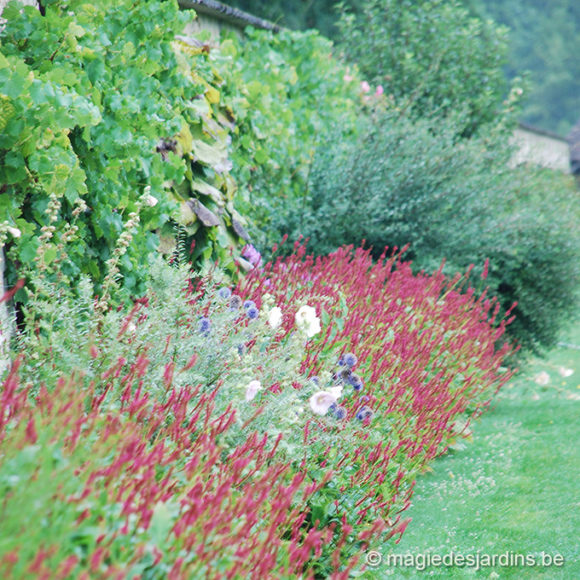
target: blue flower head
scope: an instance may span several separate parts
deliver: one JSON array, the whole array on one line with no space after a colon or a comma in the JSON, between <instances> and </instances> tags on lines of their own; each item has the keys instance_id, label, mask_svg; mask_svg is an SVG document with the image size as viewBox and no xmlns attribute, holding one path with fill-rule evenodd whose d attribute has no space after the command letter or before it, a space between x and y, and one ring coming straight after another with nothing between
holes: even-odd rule
<instances>
[{"instance_id":1,"label":"blue flower head","mask_svg":"<svg viewBox=\"0 0 580 580\"><path fill-rule=\"evenodd\" d=\"M255 306L251 306L246 309L246 315L252 320L257 318L259 314L259 310Z\"/></svg>"},{"instance_id":2,"label":"blue flower head","mask_svg":"<svg viewBox=\"0 0 580 580\"><path fill-rule=\"evenodd\" d=\"M361 378L357 375L353 373L349 378L348 381L351 385L355 391L360 392L363 388L364 384Z\"/></svg>"},{"instance_id":3,"label":"blue flower head","mask_svg":"<svg viewBox=\"0 0 580 580\"><path fill-rule=\"evenodd\" d=\"M219 297L225 300L226 300L231 297L232 293L230 289L227 287L223 287L219 289L217 293Z\"/></svg>"},{"instance_id":4,"label":"blue flower head","mask_svg":"<svg viewBox=\"0 0 580 580\"><path fill-rule=\"evenodd\" d=\"M335 413L338 408L336 403L332 403L329 407L329 411L333 413Z\"/></svg>"},{"instance_id":5,"label":"blue flower head","mask_svg":"<svg viewBox=\"0 0 580 580\"><path fill-rule=\"evenodd\" d=\"M355 366L357 363L357 357L352 353L346 353L342 358L344 364L351 368Z\"/></svg>"},{"instance_id":6,"label":"blue flower head","mask_svg":"<svg viewBox=\"0 0 580 580\"><path fill-rule=\"evenodd\" d=\"M246 310L253 307L256 308L256 304L251 300L246 300L243 304L243 305Z\"/></svg>"},{"instance_id":7,"label":"blue flower head","mask_svg":"<svg viewBox=\"0 0 580 580\"><path fill-rule=\"evenodd\" d=\"M373 412L372 411L369 407L365 406L364 406L358 411L356 416L358 420L362 421L373 416Z\"/></svg>"},{"instance_id":8,"label":"blue flower head","mask_svg":"<svg viewBox=\"0 0 580 580\"><path fill-rule=\"evenodd\" d=\"M230 299L229 305L229 309L233 311L233 310L237 310L241 307L242 303L242 301L240 297L236 295L232 295Z\"/></svg>"},{"instance_id":9,"label":"blue flower head","mask_svg":"<svg viewBox=\"0 0 580 580\"><path fill-rule=\"evenodd\" d=\"M339 420L343 420L346 416L346 410L342 407L337 407L334 411L335 417Z\"/></svg>"},{"instance_id":10,"label":"blue flower head","mask_svg":"<svg viewBox=\"0 0 580 580\"><path fill-rule=\"evenodd\" d=\"M199 321L198 330L201 334L205 336L209 335L211 326L211 323L208 317L200 317Z\"/></svg>"},{"instance_id":11,"label":"blue flower head","mask_svg":"<svg viewBox=\"0 0 580 580\"><path fill-rule=\"evenodd\" d=\"M316 386L318 387L319 385L319 380L318 376L311 376L309 380Z\"/></svg>"}]
</instances>

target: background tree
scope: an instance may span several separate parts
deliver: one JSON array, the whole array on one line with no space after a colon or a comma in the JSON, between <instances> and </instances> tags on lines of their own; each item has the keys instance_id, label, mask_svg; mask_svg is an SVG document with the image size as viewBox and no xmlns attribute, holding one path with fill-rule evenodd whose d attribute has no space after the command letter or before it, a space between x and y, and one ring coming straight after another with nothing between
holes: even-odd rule
<instances>
[{"instance_id":1,"label":"background tree","mask_svg":"<svg viewBox=\"0 0 580 580\"><path fill-rule=\"evenodd\" d=\"M536 126L566 135L580 116L580 20L580 3L575 0L513 0L506 2L499 0L464 0L474 13L486 18L491 18L509 28L510 43L506 72L509 78L520 75L525 71L529 73L530 87L523 105L522 119Z\"/></svg>"},{"instance_id":2,"label":"background tree","mask_svg":"<svg viewBox=\"0 0 580 580\"><path fill-rule=\"evenodd\" d=\"M508 79L528 75L529 87L525 95L521 119L531 124L566 135L580 115L580 61L577 57L580 52L580 3L575 0L511 0L464 0L460 3L474 15L486 20L491 19L509 29L509 40L504 71ZM335 0L226 0L225 3L235 6L295 29L316 28L333 40L340 41L344 38L338 27L339 14L338 7L342 4L348 13L360 14L370 4L362 0L347 0L340 3ZM425 6L425 2L406 2L408 6Z\"/></svg>"}]
</instances>

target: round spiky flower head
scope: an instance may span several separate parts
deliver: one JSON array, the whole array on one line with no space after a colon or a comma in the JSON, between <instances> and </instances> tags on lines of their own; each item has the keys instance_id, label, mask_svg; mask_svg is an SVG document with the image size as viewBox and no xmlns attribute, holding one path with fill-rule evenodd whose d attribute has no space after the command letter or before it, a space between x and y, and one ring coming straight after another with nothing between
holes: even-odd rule
<instances>
[{"instance_id":1,"label":"round spiky flower head","mask_svg":"<svg viewBox=\"0 0 580 580\"><path fill-rule=\"evenodd\" d=\"M373 416L373 412L368 406L364 406L358 411L356 416L358 420L362 421Z\"/></svg>"},{"instance_id":2,"label":"round spiky flower head","mask_svg":"<svg viewBox=\"0 0 580 580\"><path fill-rule=\"evenodd\" d=\"M357 357L352 353L346 353L342 358L344 364L351 368L355 366L357 363Z\"/></svg>"},{"instance_id":3,"label":"round spiky flower head","mask_svg":"<svg viewBox=\"0 0 580 580\"><path fill-rule=\"evenodd\" d=\"M232 295L230 299L229 305L229 309L232 310L237 310L241 307L242 303L242 301L240 297L236 295Z\"/></svg>"},{"instance_id":4,"label":"round spiky flower head","mask_svg":"<svg viewBox=\"0 0 580 580\"><path fill-rule=\"evenodd\" d=\"M218 296L223 299L226 300L231 297L232 294L231 290L227 287L223 287L218 290Z\"/></svg>"},{"instance_id":5,"label":"round spiky flower head","mask_svg":"<svg viewBox=\"0 0 580 580\"><path fill-rule=\"evenodd\" d=\"M252 305L246 309L246 315L252 320L257 318L259 314L259 311L255 305Z\"/></svg>"},{"instance_id":6,"label":"round spiky flower head","mask_svg":"<svg viewBox=\"0 0 580 580\"><path fill-rule=\"evenodd\" d=\"M352 386L355 391L360 392L363 388L364 384L361 378L357 375L353 373L349 377L348 381Z\"/></svg>"},{"instance_id":7,"label":"round spiky flower head","mask_svg":"<svg viewBox=\"0 0 580 580\"><path fill-rule=\"evenodd\" d=\"M209 335L211 327L211 323L208 317L200 317L199 322L198 329L201 334L205 336Z\"/></svg>"}]
</instances>

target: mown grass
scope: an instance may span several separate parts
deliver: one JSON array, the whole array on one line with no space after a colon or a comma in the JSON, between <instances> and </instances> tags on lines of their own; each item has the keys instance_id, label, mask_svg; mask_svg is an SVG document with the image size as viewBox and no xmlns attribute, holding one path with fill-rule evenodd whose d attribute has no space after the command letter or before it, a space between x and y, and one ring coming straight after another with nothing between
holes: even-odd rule
<instances>
[{"instance_id":1,"label":"mown grass","mask_svg":"<svg viewBox=\"0 0 580 580\"><path fill-rule=\"evenodd\" d=\"M520 578L573 579L580 578L580 414L580 324L576 326L546 359L537 359L499 394L495 407L473 426L473 442L463 450L453 451L433 463L433 472L419 479L409 514L413 519L398 546L392 543L376 548L383 557L383 563L362 574L366 578L414 578L420 575L449 578ZM486 568L433 566L420 571L413 567L388 566L385 561L389 554L436 555L444 556L452 551L457 554L528 554L540 561L541 553L564 556L564 565L560 567L491 566ZM547 377L539 373L548 373L549 384L537 384ZM565 369L573 369L573 375L561 376Z\"/></svg>"}]
</instances>

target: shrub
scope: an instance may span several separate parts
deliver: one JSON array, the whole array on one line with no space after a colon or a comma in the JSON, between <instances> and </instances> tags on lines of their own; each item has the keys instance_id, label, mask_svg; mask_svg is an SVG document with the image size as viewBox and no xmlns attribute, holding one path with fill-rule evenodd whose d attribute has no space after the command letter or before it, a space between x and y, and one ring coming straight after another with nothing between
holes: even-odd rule
<instances>
[{"instance_id":1,"label":"shrub","mask_svg":"<svg viewBox=\"0 0 580 580\"><path fill-rule=\"evenodd\" d=\"M508 330L524 346L533 350L554 345L561 324L574 313L577 298L578 272L577 261L579 242L573 219L574 188L569 181L528 168L509 169L510 149L501 142L506 138L502 133L457 141L457 126L451 119L410 121L387 113L368 122L357 140L331 140L319 150L313 164L306 210L300 215L288 215L288 231L309 237L312 249L321 255L346 243L356 244L365 239L377 257L385 245L401 247L410 243L409 257L418 269L435 270L444 258L447 262L445 271L451 274L477 264L477 273L488 258L491 265L487 281L491 295L498 297L505 312L517 300L516 321Z\"/></svg>"},{"instance_id":2,"label":"shrub","mask_svg":"<svg viewBox=\"0 0 580 580\"><path fill-rule=\"evenodd\" d=\"M61 274L75 281L82 272L99 284L128 214L135 212L142 194L149 187L149 203L140 212L140 222L136 224L135 241L121 259L124 288L135 295L143 291L144 266L163 238L175 236L175 221L182 224L189 243L196 242L191 256L195 263L220 258L225 268L232 264L230 249L236 246L243 221L232 206L236 186L228 172L228 135L230 123L220 102L219 79L203 46L191 46L175 38L191 17L179 10L176 2L101 2L94 6L75 0L48 2L43 15L36 9L11 2L2 14L7 19L0 36L0 180L1 186L0 225L22 235L8 238L8 280L10 284L30 270L57 260L65 244L72 259L64 265ZM43 255L37 255L41 235L51 241ZM73 233L68 224L73 219L76 224ZM16 298L26 300L21 292Z\"/></svg>"},{"instance_id":3,"label":"shrub","mask_svg":"<svg viewBox=\"0 0 580 580\"><path fill-rule=\"evenodd\" d=\"M444 116L457 111L465 112L464 123L459 129L460 134L472 134L479 126L490 122L495 123L498 112L502 109L506 90L506 82L502 66L506 59L507 49L506 30L493 23L475 18L457 1L439 0L369 0L356 12L344 7L339 25L342 41L340 46L349 60L357 64L364 78L377 84L382 84L387 94L393 97L397 105L418 117L433 115Z\"/></svg>"},{"instance_id":4,"label":"shrub","mask_svg":"<svg viewBox=\"0 0 580 580\"><path fill-rule=\"evenodd\" d=\"M0 545L0 569L4 575L43 574L63 578L89 575L198 576L238 577L254 574L284 578L323 576L346 578L357 564L362 548L385 537L398 537L409 523L402 515L408 505L416 475L458 438L467 436L470 417L484 409L493 393L511 376L500 367L509 347L496 351L494 347L504 328L492 329L493 303L456 290L460 280L446 281L442 274L414 276L396 257L374 264L368 251L343 249L324 259L304 258L304 248L297 247L296 255L266 266L263 275L257 268L233 290L224 286L220 272L192 279L188 270L159 263L153 268L149 293L127 310L96 311L89 280L82 282L77 298L35 296L29 306L40 313L20 340L19 355L5 381L0 400L0 484L3 488L3 530L10 530Z\"/></svg>"}]
</instances>

